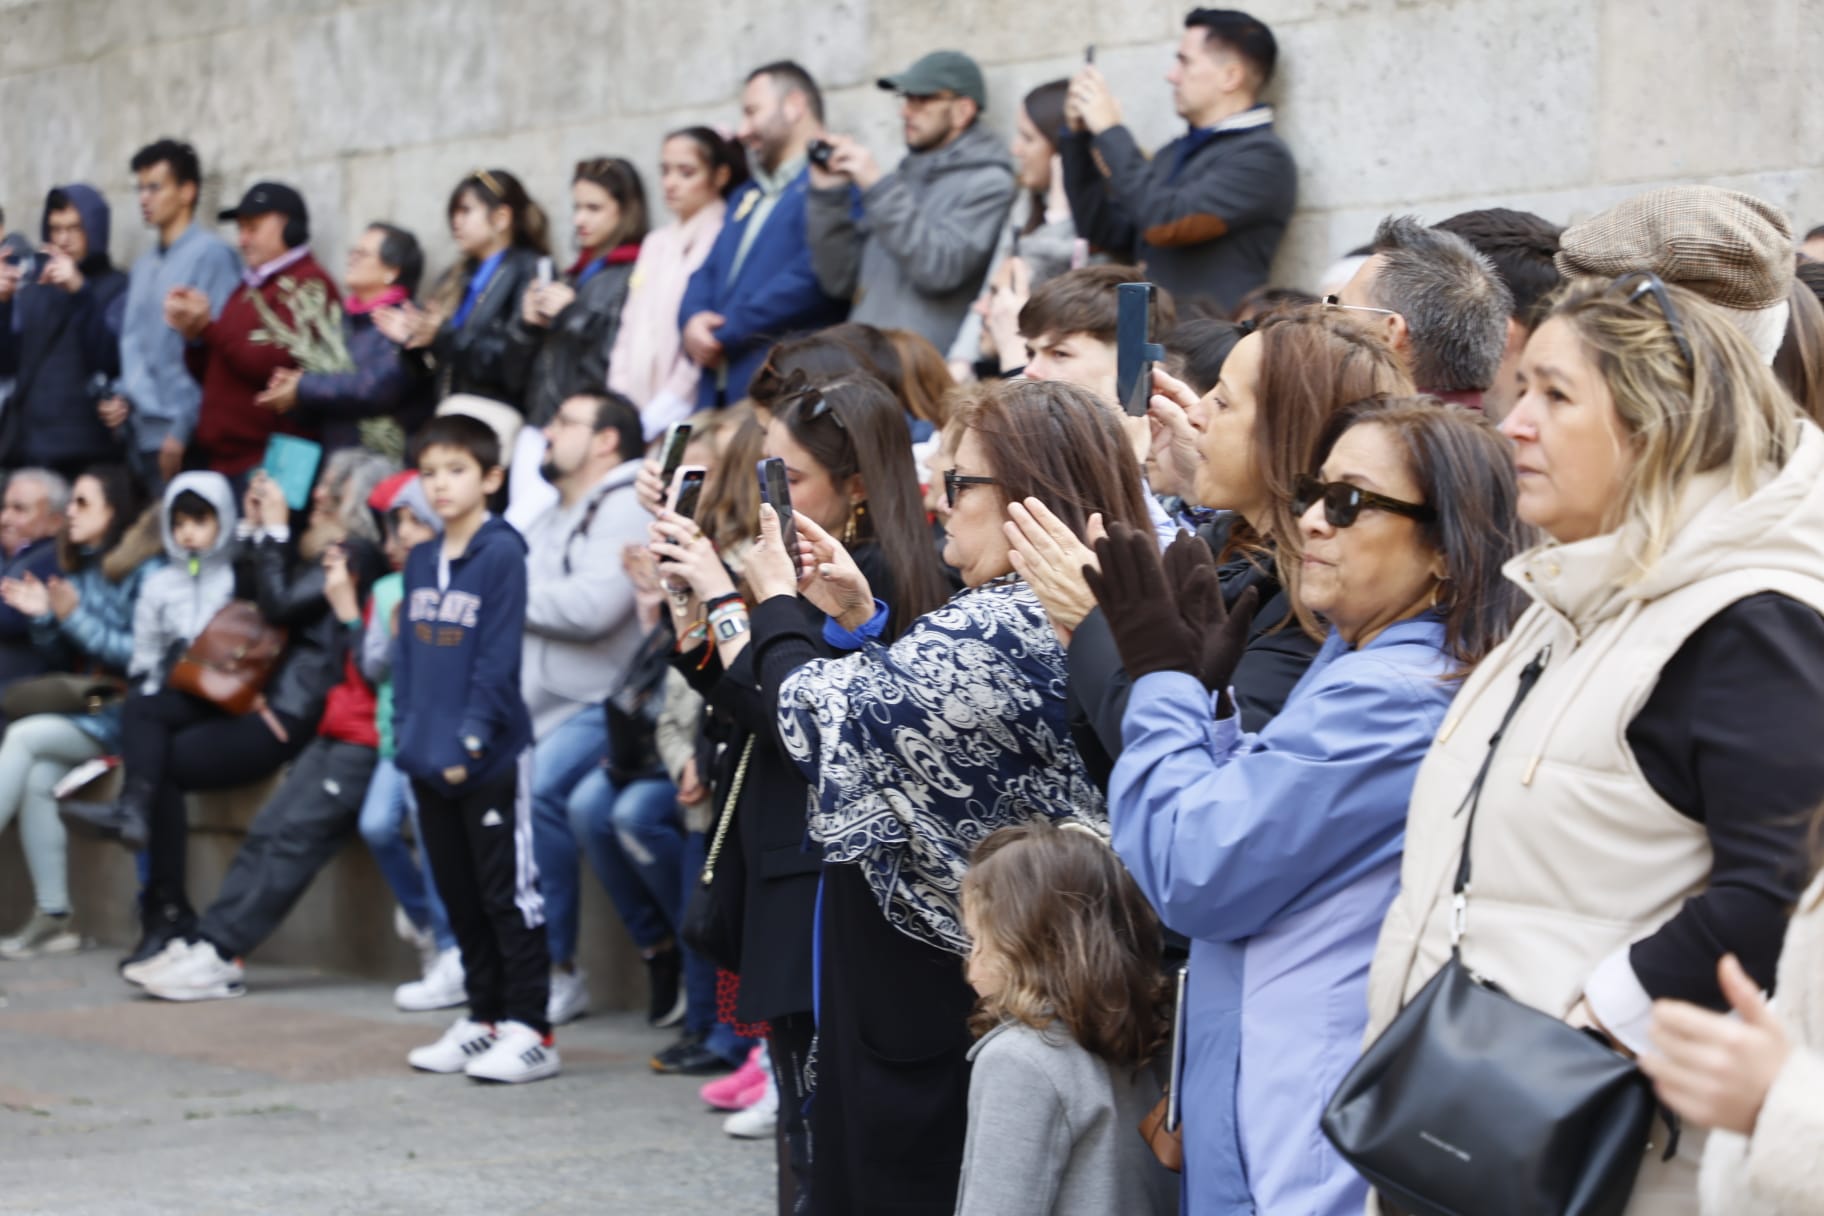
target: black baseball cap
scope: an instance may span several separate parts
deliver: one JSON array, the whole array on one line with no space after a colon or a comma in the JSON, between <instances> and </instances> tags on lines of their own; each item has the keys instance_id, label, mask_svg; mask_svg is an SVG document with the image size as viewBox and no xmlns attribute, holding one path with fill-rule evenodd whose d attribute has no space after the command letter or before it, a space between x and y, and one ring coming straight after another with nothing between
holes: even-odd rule
<instances>
[{"instance_id":1,"label":"black baseball cap","mask_svg":"<svg viewBox=\"0 0 1824 1216\"><path fill-rule=\"evenodd\" d=\"M308 211L303 198L291 187L275 182L258 182L248 189L236 207L221 211L217 217L222 223L273 213L280 214L308 225Z\"/></svg>"}]
</instances>

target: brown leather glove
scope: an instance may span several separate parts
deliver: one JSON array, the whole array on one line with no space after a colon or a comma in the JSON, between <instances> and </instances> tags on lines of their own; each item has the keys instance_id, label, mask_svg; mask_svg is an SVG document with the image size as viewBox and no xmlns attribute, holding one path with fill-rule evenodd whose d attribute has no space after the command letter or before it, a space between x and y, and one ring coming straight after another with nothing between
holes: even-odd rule
<instances>
[{"instance_id":1,"label":"brown leather glove","mask_svg":"<svg viewBox=\"0 0 1824 1216\"><path fill-rule=\"evenodd\" d=\"M1205 542L1182 533L1166 551L1164 562L1167 579L1172 586L1183 624L1197 636L1195 673L1208 689L1219 693L1218 713L1225 717L1235 709L1227 691L1251 636L1251 626L1259 601L1259 588L1252 585L1243 591L1232 608L1227 606L1222 592L1220 569Z\"/></svg>"},{"instance_id":2,"label":"brown leather glove","mask_svg":"<svg viewBox=\"0 0 1824 1216\"><path fill-rule=\"evenodd\" d=\"M1115 523L1108 536L1094 543L1101 570L1086 566L1083 572L1106 618L1128 677L1134 680L1158 671L1180 671L1195 674L1200 644L1199 634L1185 623L1169 587L1154 533Z\"/></svg>"}]
</instances>

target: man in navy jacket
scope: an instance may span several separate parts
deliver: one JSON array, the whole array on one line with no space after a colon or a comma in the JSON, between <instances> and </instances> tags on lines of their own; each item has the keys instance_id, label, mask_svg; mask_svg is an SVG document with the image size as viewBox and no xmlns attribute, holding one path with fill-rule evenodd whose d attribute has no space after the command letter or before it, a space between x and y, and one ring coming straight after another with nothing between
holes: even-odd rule
<instances>
[{"instance_id":1,"label":"man in navy jacket","mask_svg":"<svg viewBox=\"0 0 1824 1216\"><path fill-rule=\"evenodd\" d=\"M802 66L784 60L752 71L743 90L740 138L749 150L753 178L730 198L728 218L708 256L688 284L679 313L685 351L702 369L698 407L713 408L740 400L771 346L791 334L839 323L846 314L846 303L824 295L813 272L806 235L807 147L822 131L823 107L819 88Z\"/></svg>"}]
</instances>

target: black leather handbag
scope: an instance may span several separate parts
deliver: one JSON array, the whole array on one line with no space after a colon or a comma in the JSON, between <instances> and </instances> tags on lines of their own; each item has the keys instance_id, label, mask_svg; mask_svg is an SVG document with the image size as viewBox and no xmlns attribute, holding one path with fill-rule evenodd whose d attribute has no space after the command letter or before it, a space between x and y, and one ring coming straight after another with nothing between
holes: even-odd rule
<instances>
[{"instance_id":1,"label":"black leather handbag","mask_svg":"<svg viewBox=\"0 0 1824 1216\"><path fill-rule=\"evenodd\" d=\"M740 973L747 877L745 860L739 847L728 849L728 835L744 783L754 744L752 736L745 743L699 878L689 894L680 933L686 946L724 971Z\"/></svg>"},{"instance_id":2,"label":"black leather handbag","mask_svg":"<svg viewBox=\"0 0 1824 1216\"><path fill-rule=\"evenodd\" d=\"M1547 646L1527 666L1461 809L1469 814L1453 892L1451 958L1366 1051L1327 1105L1320 1126L1341 1155L1376 1188L1388 1216L1617 1216L1627 1206L1658 1107L1646 1077L1596 1032L1580 1030L1506 995L1467 967L1460 954L1470 876L1470 837L1481 790L1500 739L1550 659ZM1668 1159L1676 1150L1676 1126L1669 1120Z\"/></svg>"}]
</instances>

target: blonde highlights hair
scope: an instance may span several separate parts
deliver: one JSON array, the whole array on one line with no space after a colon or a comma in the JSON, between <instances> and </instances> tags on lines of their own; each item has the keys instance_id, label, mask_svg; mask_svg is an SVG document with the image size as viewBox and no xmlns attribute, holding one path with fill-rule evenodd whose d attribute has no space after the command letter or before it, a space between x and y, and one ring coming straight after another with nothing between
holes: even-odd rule
<instances>
[{"instance_id":1,"label":"blonde highlights hair","mask_svg":"<svg viewBox=\"0 0 1824 1216\"><path fill-rule=\"evenodd\" d=\"M1161 972L1162 933L1157 917L1114 852L1092 832L1064 831L1043 819L993 832L975 850L961 890L969 921L978 935L976 947L1000 973L1000 992L980 1000L970 1026L979 1035L1010 1019L1042 1031L1060 1022L1080 1047L1112 1063L1135 1068L1149 1061L1162 1045L1168 1028L1167 984Z\"/></svg>"},{"instance_id":2,"label":"blonde highlights hair","mask_svg":"<svg viewBox=\"0 0 1824 1216\"><path fill-rule=\"evenodd\" d=\"M1631 450L1620 493L1606 524L1623 532L1620 577L1630 584L1648 575L1672 543L1685 493L1698 475L1726 468L1736 494L1749 496L1769 469L1783 466L1797 444L1800 414L1795 403L1751 343L1728 318L1695 293L1667 283L1663 288L1675 316L1669 318L1652 292L1634 292L1641 275L1615 281L1581 279L1568 286L1552 302L1545 320L1560 319L1571 327L1608 388L1621 429Z\"/></svg>"}]
</instances>

